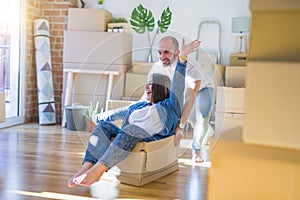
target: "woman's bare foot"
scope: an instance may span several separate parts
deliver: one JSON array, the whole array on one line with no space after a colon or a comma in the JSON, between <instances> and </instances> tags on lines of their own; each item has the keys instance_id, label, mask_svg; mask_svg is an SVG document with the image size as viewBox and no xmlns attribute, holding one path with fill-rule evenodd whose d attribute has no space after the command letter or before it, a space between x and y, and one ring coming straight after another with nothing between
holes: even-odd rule
<instances>
[{"instance_id":1,"label":"woman's bare foot","mask_svg":"<svg viewBox=\"0 0 300 200\"><path fill-rule=\"evenodd\" d=\"M87 171L81 175L73 179L73 182L78 185L85 186L89 186L98 181L99 181L104 172L107 171L107 167L106 167L102 164L98 162L97 164L96 164L91 168Z\"/></svg>"},{"instance_id":2,"label":"woman's bare foot","mask_svg":"<svg viewBox=\"0 0 300 200\"><path fill-rule=\"evenodd\" d=\"M93 164L89 162L85 162L82 166L80 170L72 176L73 177L69 179L67 183L68 187L73 187L77 184L74 181L74 179L82 175L93 166Z\"/></svg>"}]
</instances>

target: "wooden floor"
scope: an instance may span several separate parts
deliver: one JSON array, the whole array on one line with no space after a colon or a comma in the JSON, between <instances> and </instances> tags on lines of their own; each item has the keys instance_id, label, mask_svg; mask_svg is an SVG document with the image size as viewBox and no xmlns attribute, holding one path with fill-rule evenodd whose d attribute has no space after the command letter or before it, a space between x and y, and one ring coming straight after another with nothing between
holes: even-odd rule
<instances>
[{"instance_id":1,"label":"wooden floor","mask_svg":"<svg viewBox=\"0 0 300 200\"><path fill-rule=\"evenodd\" d=\"M80 200L101 198L102 199L198 199L196 200L206 199L207 177L209 166L209 162L205 162L201 164L193 164L191 161L191 152L190 148L180 148L181 155L179 162L180 170L141 187L137 187L123 184L112 181L102 180L90 187L85 187L77 186L69 189L66 185L67 180L80 168L86 145L89 134L85 132L70 131L58 125L54 126L41 126L37 124L25 124L4 129L0 129L0 200L21 200L52 199Z\"/></svg>"}]
</instances>

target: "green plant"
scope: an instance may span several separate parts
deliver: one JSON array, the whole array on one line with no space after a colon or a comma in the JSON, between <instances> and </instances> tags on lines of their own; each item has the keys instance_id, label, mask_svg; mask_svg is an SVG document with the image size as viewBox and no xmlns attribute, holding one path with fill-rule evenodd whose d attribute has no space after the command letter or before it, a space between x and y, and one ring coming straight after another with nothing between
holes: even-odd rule
<instances>
[{"instance_id":1,"label":"green plant","mask_svg":"<svg viewBox=\"0 0 300 200\"><path fill-rule=\"evenodd\" d=\"M87 120L91 121L95 118L94 117L98 112L98 110L99 102L96 103L95 108L94 107L92 102L90 102L90 106L86 113L84 115Z\"/></svg>"},{"instance_id":2,"label":"green plant","mask_svg":"<svg viewBox=\"0 0 300 200\"><path fill-rule=\"evenodd\" d=\"M110 23L127 23L128 22L127 19L123 18L119 18L113 17L112 19L107 22Z\"/></svg>"},{"instance_id":3,"label":"green plant","mask_svg":"<svg viewBox=\"0 0 300 200\"><path fill-rule=\"evenodd\" d=\"M103 4L104 2L104 0L98 0L98 4Z\"/></svg>"},{"instance_id":4,"label":"green plant","mask_svg":"<svg viewBox=\"0 0 300 200\"><path fill-rule=\"evenodd\" d=\"M131 14L130 24L131 24L133 30L138 33L141 34L147 33L147 34L148 41L150 49L149 47L148 57L150 56L152 60L152 50L153 44L157 35L160 33L162 33L166 32L169 27L171 23L172 15L172 13L169 7L163 10L163 11L160 18L157 22L158 27L151 41L150 34L151 33L148 33L153 31L155 27L155 20L151 10L148 9L144 7L141 4L134 8Z\"/></svg>"}]
</instances>

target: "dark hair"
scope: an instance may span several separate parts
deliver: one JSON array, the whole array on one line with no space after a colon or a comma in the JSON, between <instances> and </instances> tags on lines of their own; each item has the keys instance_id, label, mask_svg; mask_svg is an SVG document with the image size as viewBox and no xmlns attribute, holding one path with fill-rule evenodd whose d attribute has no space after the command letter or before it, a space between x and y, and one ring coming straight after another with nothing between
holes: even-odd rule
<instances>
[{"instance_id":1,"label":"dark hair","mask_svg":"<svg viewBox=\"0 0 300 200\"><path fill-rule=\"evenodd\" d=\"M170 88L171 82L168 76L159 73L156 73L152 74L152 102L154 103L158 103L158 102L163 100L167 98L169 98L170 92Z\"/></svg>"}]
</instances>

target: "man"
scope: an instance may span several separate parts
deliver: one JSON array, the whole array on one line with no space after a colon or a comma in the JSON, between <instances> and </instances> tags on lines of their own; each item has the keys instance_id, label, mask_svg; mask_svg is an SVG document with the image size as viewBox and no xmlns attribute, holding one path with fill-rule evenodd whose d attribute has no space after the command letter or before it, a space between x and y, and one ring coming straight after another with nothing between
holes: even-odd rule
<instances>
[{"instance_id":1,"label":"man","mask_svg":"<svg viewBox=\"0 0 300 200\"><path fill-rule=\"evenodd\" d=\"M202 159L200 150L202 145L203 139L207 133L210 129L209 120L209 116L213 106L214 92L214 88L213 82L211 76L200 67L198 62L188 58L187 74L186 78L185 101L182 114L175 131L175 145L179 145L180 140L183 138L183 130L187 121L191 124L194 129L193 132L193 141L192 145L193 155L193 160L196 162L201 162L205 161ZM161 39L158 46L159 61L153 64L152 68L148 74L148 78L152 73L161 73L167 75L171 81L174 74L176 64L178 60L180 52L178 42L174 37L170 36L166 36Z\"/></svg>"}]
</instances>

